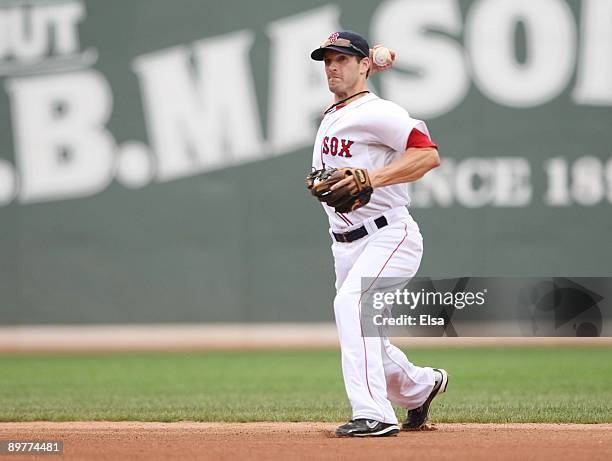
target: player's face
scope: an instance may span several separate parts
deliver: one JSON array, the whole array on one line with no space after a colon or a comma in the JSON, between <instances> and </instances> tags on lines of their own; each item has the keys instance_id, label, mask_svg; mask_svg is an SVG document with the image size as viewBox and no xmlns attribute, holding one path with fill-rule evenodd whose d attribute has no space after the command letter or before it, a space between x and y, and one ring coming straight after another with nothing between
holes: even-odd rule
<instances>
[{"instance_id":1,"label":"player's face","mask_svg":"<svg viewBox=\"0 0 612 461\"><path fill-rule=\"evenodd\" d=\"M329 88L332 93L342 97L349 96L353 89L359 85L361 81L363 64L359 62L356 56L341 53L331 50L326 50L324 58L325 70Z\"/></svg>"}]
</instances>

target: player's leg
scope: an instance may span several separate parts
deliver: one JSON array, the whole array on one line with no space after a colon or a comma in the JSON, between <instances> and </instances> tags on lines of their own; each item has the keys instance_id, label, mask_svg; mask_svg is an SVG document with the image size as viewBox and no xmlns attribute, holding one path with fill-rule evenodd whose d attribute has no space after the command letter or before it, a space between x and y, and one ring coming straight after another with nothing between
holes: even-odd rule
<instances>
[{"instance_id":1,"label":"player's leg","mask_svg":"<svg viewBox=\"0 0 612 461\"><path fill-rule=\"evenodd\" d=\"M391 344L381 328L380 332L383 356L383 363L387 385L388 398L393 402L409 410L405 421L402 426L405 429L419 429L425 425L427 418L430 404L435 397L446 390L448 376L445 370L440 370L428 367L420 367L413 364L401 350ZM399 277L407 281L417 272L422 254L422 238L415 222L410 217L406 222L407 235L410 239L409 243L401 247L385 272L387 277ZM382 233L380 237L386 237Z\"/></svg>"},{"instance_id":2,"label":"player's leg","mask_svg":"<svg viewBox=\"0 0 612 461\"><path fill-rule=\"evenodd\" d=\"M384 282L385 278L409 278L414 276L419 265L422 251L422 245L418 228L412 220L387 226L359 244L360 253L344 281L339 288L334 304L335 315L342 351L342 366L346 390L353 408L353 418L365 418L390 423L396 423L396 417L391 404L387 397L387 384L384 365L385 355L384 346L379 337L362 337L361 322L362 278L366 277ZM434 384L433 375L429 373L429 382L424 383L424 394Z\"/></svg>"},{"instance_id":3,"label":"player's leg","mask_svg":"<svg viewBox=\"0 0 612 461\"><path fill-rule=\"evenodd\" d=\"M405 354L398 348L391 343L387 337L381 337L384 369L387 386L388 398L395 404L407 409L411 409L416 408L423 404L430 394L434 386L434 373L432 368L426 367L419 367L411 363Z\"/></svg>"},{"instance_id":4,"label":"player's leg","mask_svg":"<svg viewBox=\"0 0 612 461\"><path fill-rule=\"evenodd\" d=\"M387 397L386 383L382 358L382 345L378 337L362 337L359 307L361 294L358 286L354 289L346 285L339 291L334 301L334 310L341 348L342 368L345 388L353 410L352 419L368 419L391 424L397 424L397 418Z\"/></svg>"},{"instance_id":5,"label":"player's leg","mask_svg":"<svg viewBox=\"0 0 612 461\"><path fill-rule=\"evenodd\" d=\"M334 258L334 266L336 279L335 284L336 293L344 283L349 272L361 252L361 248L356 246L350 246L346 244L341 244L335 243L332 247L332 251Z\"/></svg>"},{"instance_id":6,"label":"player's leg","mask_svg":"<svg viewBox=\"0 0 612 461\"><path fill-rule=\"evenodd\" d=\"M365 369L361 367L359 360L355 361L351 357L352 353L356 348L354 342L357 341L357 348L363 347L363 339L360 334L351 334L360 331L359 315L338 315L338 312L350 312L350 306L354 306L360 295L359 290L351 294L345 282L352 267L365 247L364 242L355 242L351 244L336 244L331 247L334 254L336 278L336 288L338 293L334 301L338 334L341 345L343 374L348 395L354 409L359 409L353 412L353 419L336 430L336 434L340 436L382 436L395 435L400 431L394 413L391 422L387 423L385 413L392 413L390 405L382 400L378 403L374 403L367 389L353 386L349 384L353 377L364 373ZM378 387L384 387L384 383L379 383ZM368 342L378 338L368 338ZM389 406L388 410L381 407Z\"/></svg>"},{"instance_id":7,"label":"player's leg","mask_svg":"<svg viewBox=\"0 0 612 461\"><path fill-rule=\"evenodd\" d=\"M387 388L388 398L394 403L408 409L415 408L423 404L430 394L435 384L435 374L432 368L426 367L419 367L411 363L403 352L392 344L386 336L383 329L379 329L380 335L382 358ZM393 247L395 251L380 274L381 279L375 283L378 288L388 279L388 284L400 282L399 288L405 285L417 272L421 261L423 250L423 243L419 228L412 218L408 217L401 223L396 224L387 232L383 229L374 235L374 239L369 245L371 251L381 251L385 248ZM403 238L402 244L397 244L399 237ZM387 290L392 291L396 288L390 286Z\"/></svg>"}]
</instances>

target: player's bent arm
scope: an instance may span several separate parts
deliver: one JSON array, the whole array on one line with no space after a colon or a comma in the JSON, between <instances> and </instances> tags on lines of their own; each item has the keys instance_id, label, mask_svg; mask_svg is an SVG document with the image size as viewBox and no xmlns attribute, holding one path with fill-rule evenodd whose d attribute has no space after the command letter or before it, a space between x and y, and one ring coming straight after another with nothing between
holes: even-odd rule
<instances>
[{"instance_id":1,"label":"player's bent arm","mask_svg":"<svg viewBox=\"0 0 612 461\"><path fill-rule=\"evenodd\" d=\"M399 158L388 165L378 170L370 172L370 179L373 188L382 187L402 183L413 182L423 177L426 173L440 165L440 160L437 149L432 147L425 148L408 148Z\"/></svg>"}]
</instances>

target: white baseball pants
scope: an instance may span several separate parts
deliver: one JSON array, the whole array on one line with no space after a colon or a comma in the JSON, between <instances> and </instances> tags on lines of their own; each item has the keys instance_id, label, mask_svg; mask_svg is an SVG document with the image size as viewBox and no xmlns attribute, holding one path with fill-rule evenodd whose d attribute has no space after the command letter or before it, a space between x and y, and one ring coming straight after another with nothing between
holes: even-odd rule
<instances>
[{"instance_id":1,"label":"white baseball pants","mask_svg":"<svg viewBox=\"0 0 612 461\"><path fill-rule=\"evenodd\" d=\"M381 229L376 229L372 219L365 223L370 234L352 243L333 243L332 247L335 263L337 293L334 302L334 310L341 348L342 366L345 388L352 407L353 419L364 418L392 424L398 423L392 403L408 409L416 408L424 403L434 386L434 373L432 368L414 366L400 349L392 345L387 337L362 337L360 317L362 290L361 277L380 278L389 277L410 279L417 273L423 250L422 238L418 226L404 206L385 213L389 224Z\"/></svg>"}]
</instances>

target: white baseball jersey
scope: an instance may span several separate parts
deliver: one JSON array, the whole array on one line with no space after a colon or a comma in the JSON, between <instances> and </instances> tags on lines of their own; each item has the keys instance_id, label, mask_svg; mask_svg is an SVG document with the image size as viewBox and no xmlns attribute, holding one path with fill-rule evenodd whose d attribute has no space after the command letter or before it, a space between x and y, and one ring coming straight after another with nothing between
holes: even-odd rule
<instances>
[{"instance_id":1,"label":"white baseball jersey","mask_svg":"<svg viewBox=\"0 0 612 461\"><path fill-rule=\"evenodd\" d=\"M364 168L371 172L387 165L398 158L408 148L408 141L415 128L421 136L426 137L431 146L435 146L429 139L429 133L424 121L411 118L407 111L395 103L380 98L374 94L370 93L345 105L338 106L324 117L320 125L313 148L313 167L319 169L326 166L339 168L343 167ZM331 229L338 232L345 232L361 226L364 220L378 216L390 209L411 204L407 184L396 184L375 189L368 204L353 212L342 214L335 211L333 207L323 204L325 210L328 215Z\"/></svg>"}]
</instances>

